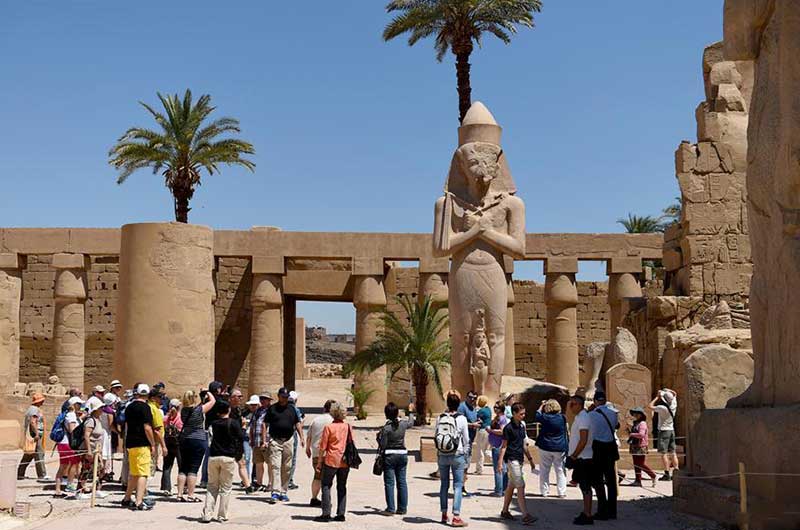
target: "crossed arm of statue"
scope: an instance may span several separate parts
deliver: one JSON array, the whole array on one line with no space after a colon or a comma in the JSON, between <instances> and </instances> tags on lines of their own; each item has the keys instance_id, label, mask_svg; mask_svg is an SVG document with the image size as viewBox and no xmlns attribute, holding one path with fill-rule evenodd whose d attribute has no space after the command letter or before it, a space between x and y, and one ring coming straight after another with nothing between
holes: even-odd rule
<instances>
[{"instance_id":1,"label":"crossed arm of statue","mask_svg":"<svg viewBox=\"0 0 800 530\"><path fill-rule=\"evenodd\" d=\"M492 228L490 218L483 216L477 218L466 231L458 232L452 230L452 220L448 215L450 208L446 208L447 196L440 197L435 203L435 213L434 234L443 234L442 229L446 227L450 237L445 238L435 237L434 246L434 254L438 257L444 257L454 254L474 241L482 240L503 253L518 259L524 258L525 238L525 207L523 201L516 196L510 195L506 198L508 202L508 211L507 220L508 230L507 234Z\"/></svg>"}]
</instances>

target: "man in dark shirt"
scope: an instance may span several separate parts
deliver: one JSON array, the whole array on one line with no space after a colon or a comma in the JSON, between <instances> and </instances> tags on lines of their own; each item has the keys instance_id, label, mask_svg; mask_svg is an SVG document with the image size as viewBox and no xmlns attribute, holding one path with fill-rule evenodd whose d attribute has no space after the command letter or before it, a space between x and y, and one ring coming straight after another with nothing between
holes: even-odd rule
<instances>
[{"instance_id":1,"label":"man in dark shirt","mask_svg":"<svg viewBox=\"0 0 800 530\"><path fill-rule=\"evenodd\" d=\"M296 408L289 403L289 390L283 387L278 390L278 403L271 405L265 414L264 423L268 425L269 441L269 455L271 467L273 474L271 482L273 486L272 499L287 502L289 499L287 494L290 476L293 452L293 436L296 431L298 435L300 444L304 447L304 440L302 434L302 421ZM280 490L277 489L280 482Z\"/></svg>"},{"instance_id":2,"label":"man in dark shirt","mask_svg":"<svg viewBox=\"0 0 800 530\"><path fill-rule=\"evenodd\" d=\"M240 456L243 437L241 422L230 417L230 406L226 401L218 409L219 417L210 425L213 434L209 454L209 477L205 505L201 518L202 522L210 522L214 514L214 509L217 499L220 499L217 514L219 521L223 522L227 520L227 513L234 475L236 468L236 458Z\"/></svg>"},{"instance_id":3,"label":"man in dark shirt","mask_svg":"<svg viewBox=\"0 0 800 530\"><path fill-rule=\"evenodd\" d=\"M228 405L227 400L223 399L222 394L224 387L223 383L216 381L212 381L208 387L208 392L214 395L215 399L215 403L205 416L205 425L206 431L209 431L211 425L214 421L220 417L220 407L224 404ZM202 468L201 485L206 485L208 481L208 467L209 453L211 442L211 433L208 433L209 441L203 463Z\"/></svg>"},{"instance_id":4,"label":"man in dark shirt","mask_svg":"<svg viewBox=\"0 0 800 530\"><path fill-rule=\"evenodd\" d=\"M148 477L150 476L151 456L155 450L155 439L153 431L153 419L151 409L147 402L148 395L151 389L145 384L140 384L135 389L135 398L127 407L125 411L125 422L126 428L125 443L129 465L127 488L121 504L134 510L148 510L152 508L152 504L144 500ZM134 490L136 493L135 502L131 500Z\"/></svg>"},{"instance_id":5,"label":"man in dark shirt","mask_svg":"<svg viewBox=\"0 0 800 530\"><path fill-rule=\"evenodd\" d=\"M527 456L532 472L535 468L534 462L528 446L525 422L525 407L519 403L515 403L512 407L512 416L510 421L503 430L503 440L498 461L498 472L502 471L502 461L508 466L509 485L505 490L504 504L500 515L504 519L513 520L513 516L509 513L509 509L514 490L517 489L519 506L523 515L522 524L531 524L536 521L535 517L528 513L525 501L524 467L523 456Z\"/></svg>"}]
</instances>

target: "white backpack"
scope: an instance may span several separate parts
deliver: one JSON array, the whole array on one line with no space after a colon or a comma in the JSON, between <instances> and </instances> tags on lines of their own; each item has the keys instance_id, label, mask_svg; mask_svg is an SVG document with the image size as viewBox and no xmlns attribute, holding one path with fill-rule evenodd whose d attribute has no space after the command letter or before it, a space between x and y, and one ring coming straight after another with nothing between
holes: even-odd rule
<instances>
[{"instance_id":1,"label":"white backpack","mask_svg":"<svg viewBox=\"0 0 800 530\"><path fill-rule=\"evenodd\" d=\"M451 415L446 413L442 413L439 418L436 427L434 439L435 446L439 454L446 455L456 454L460 443L460 434L457 427L456 418L458 414Z\"/></svg>"}]
</instances>

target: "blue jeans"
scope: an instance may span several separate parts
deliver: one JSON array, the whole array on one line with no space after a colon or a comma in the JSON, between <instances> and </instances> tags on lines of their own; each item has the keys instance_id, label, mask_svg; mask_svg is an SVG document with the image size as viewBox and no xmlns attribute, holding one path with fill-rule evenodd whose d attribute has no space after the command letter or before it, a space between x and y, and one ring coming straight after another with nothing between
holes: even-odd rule
<instances>
[{"instance_id":1,"label":"blue jeans","mask_svg":"<svg viewBox=\"0 0 800 530\"><path fill-rule=\"evenodd\" d=\"M204 485L208 483L208 461L210 456L210 452L211 438L210 433L206 432L207 438L207 442L205 448L205 452L203 460L201 477L201 481Z\"/></svg>"},{"instance_id":2,"label":"blue jeans","mask_svg":"<svg viewBox=\"0 0 800 530\"><path fill-rule=\"evenodd\" d=\"M448 497L450 486L450 474L452 470L454 497L452 515L459 515L461 506L463 488L464 482L465 464L466 464L464 455L438 455L438 463L440 478L440 490L439 494L441 513L447 513L448 509Z\"/></svg>"},{"instance_id":3,"label":"blue jeans","mask_svg":"<svg viewBox=\"0 0 800 530\"><path fill-rule=\"evenodd\" d=\"M503 464L501 473L498 473L497 469L500 453L500 448L492 447L492 458L494 478L494 493L501 494L507 489L508 483L508 475L506 465Z\"/></svg>"},{"instance_id":4,"label":"blue jeans","mask_svg":"<svg viewBox=\"0 0 800 530\"><path fill-rule=\"evenodd\" d=\"M247 438L243 442L243 455L245 462L247 474L250 475L251 471L252 449Z\"/></svg>"},{"instance_id":5,"label":"blue jeans","mask_svg":"<svg viewBox=\"0 0 800 530\"><path fill-rule=\"evenodd\" d=\"M392 512L400 512L404 513L407 511L408 497L408 488L406 478L408 459L407 454L389 454L384 456L384 477L385 495L387 511ZM397 506L394 497L395 483L397 484Z\"/></svg>"}]
</instances>

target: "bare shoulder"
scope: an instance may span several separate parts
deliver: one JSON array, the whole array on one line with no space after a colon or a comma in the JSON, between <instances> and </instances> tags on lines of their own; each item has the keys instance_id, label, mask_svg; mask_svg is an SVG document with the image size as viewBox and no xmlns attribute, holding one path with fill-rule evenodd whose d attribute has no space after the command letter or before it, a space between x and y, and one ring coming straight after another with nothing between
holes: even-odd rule
<instances>
[{"instance_id":1,"label":"bare shoulder","mask_svg":"<svg viewBox=\"0 0 800 530\"><path fill-rule=\"evenodd\" d=\"M507 195L505 200L505 204L511 209L518 210L524 210L525 206L523 200L519 197L515 195Z\"/></svg>"}]
</instances>

